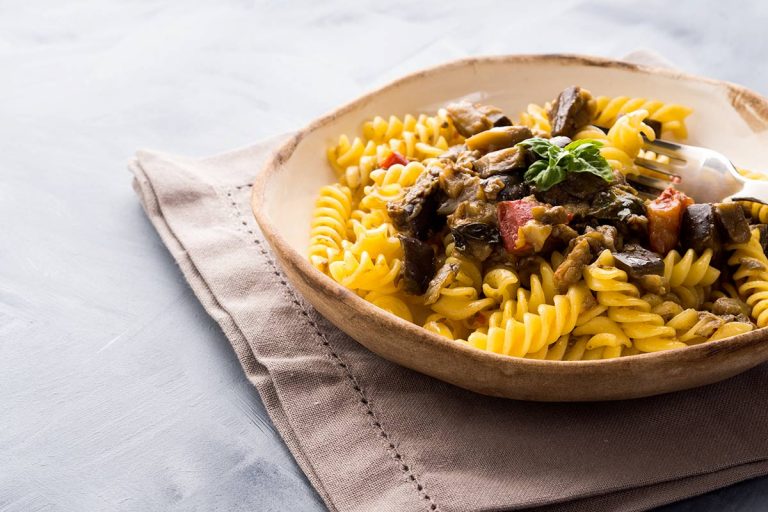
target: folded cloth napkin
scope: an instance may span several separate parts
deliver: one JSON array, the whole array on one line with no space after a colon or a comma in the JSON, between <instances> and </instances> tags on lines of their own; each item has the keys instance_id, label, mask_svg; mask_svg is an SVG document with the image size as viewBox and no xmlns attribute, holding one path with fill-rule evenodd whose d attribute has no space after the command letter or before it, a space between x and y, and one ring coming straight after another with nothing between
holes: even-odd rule
<instances>
[{"instance_id":1,"label":"folded cloth napkin","mask_svg":"<svg viewBox=\"0 0 768 512\"><path fill-rule=\"evenodd\" d=\"M393 364L368 351L324 319L294 291L275 262L250 212L250 184L267 155L283 138L279 138L208 159L196 160L151 152L139 152L130 167L135 176L134 186L148 215L207 311L216 319L231 342L249 379L254 383L274 423L304 472L331 511L490 511L534 508L549 511L641 511L768 472L768 365L764 365L722 383L680 393L622 402L566 404L520 402L477 395Z\"/></svg>"}]
</instances>

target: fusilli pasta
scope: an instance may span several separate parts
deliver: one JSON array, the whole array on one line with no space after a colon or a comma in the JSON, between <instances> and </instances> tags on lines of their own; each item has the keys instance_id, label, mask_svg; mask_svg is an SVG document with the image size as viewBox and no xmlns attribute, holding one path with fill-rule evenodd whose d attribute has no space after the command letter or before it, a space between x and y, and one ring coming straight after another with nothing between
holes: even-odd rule
<instances>
[{"instance_id":1,"label":"fusilli pasta","mask_svg":"<svg viewBox=\"0 0 768 512\"><path fill-rule=\"evenodd\" d=\"M662 124L662 133L667 132L676 139L687 139L687 129L684 120L692 113L692 109L678 104L666 104L660 101L643 98L632 98L625 96L613 97L601 96L596 99L597 109L594 124L603 127L609 128L623 115L641 110L648 112L648 118Z\"/></svg>"},{"instance_id":2,"label":"fusilli pasta","mask_svg":"<svg viewBox=\"0 0 768 512\"><path fill-rule=\"evenodd\" d=\"M338 258L341 252L342 242L346 239L347 225L352 212L352 198L349 188L337 184L323 187L316 202L311 228L309 252L311 261L315 267L322 270L327 268L328 263Z\"/></svg>"},{"instance_id":3,"label":"fusilli pasta","mask_svg":"<svg viewBox=\"0 0 768 512\"><path fill-rule=\"evenodd\" d=\"M538 198L551 185L534 173L536 188L512 199L501 196L534 171L552 172L543 152L520 159L518 143L494 146L521 133L545 139L562 129L552 111L558 109L560 97L552 103L529 104L518 120L531 131L514 125L495 107L469 112L461 122L460 111L441 109L434 115L376 117L364 123L358 137L341 136L326 154L339 182L322 188L316 202L310 231L309 258L314 266L377 307L456 343L464 343L479 349L509 356L562 361L614 358L677 348L738 335L755 327L745 316L748 308L757 327L768 326L768 259L763 250L757 228L747 243L727 245L729 270L721 271L711 249L696 252L681 243L656 259L653 284L625 270L620 256L621 242L600 229L621 224L612 219L592 225L571 223L572 212L558 212L559 201ZM644 138L654 140L653 122L660 123L663 133L682 139L687 135L686 120L692 111L686 107L643 98L592 96L575 88L570 98L590 103L584 120L568 135L575 140L600 141L602 145L564 142L560 147L590 148L581 155L598 159L604 174L592 172L610 183L618 171L627 174L648 172L634 163L637 157L668 164L668 157L643 150ZM443 211L441 222L422 236L408 231L391 205L407 202L422 181L436 178L442 194L433 208ZM432 276L422 296L404 285L411 236L432 259ZM522 224L514 224L510 236L502 226L501 201L529 213ZM768 206L742 200L742 209L753 222L768 223ZM495 248L475 253L470 246L489 225L496 231ZM488 148L468 150L463 139L490 130ZM580 239L586 260L570 269L575 278L563 285L563 269L572 264ZM624 227L625 244L639 243L648 238ZM724 307L743 308L740 316L713 313ZM556 232L562 239L545 251L547 237ZM483 202L493 205L491 216L486 215ZM517 235L508 247L505 237ZM766 176L739 170L750 177ZM541 237L539 245L526 242ZM638 204L622 203L630 210ZM570 195L568 187L559 194ZM405 213L416 215L415 207Z\"/></svg>"},{"instance_id":4,"label":"fusilli pasta","mask_svg":"<svg viewBox=\"0 0 768 512\"><path fill-rule=\"evenodd\" d=\"M755 228L752 232L749 242L741 244L736 244L729 247L733 252L727 263L738 267L732 276L737 284L737 288L740 295L751 308L752 316L759 328L768 326L768 261L760 243L760 234Z\"/></svg>"},{"instance_id":5,"label":"fusilli pasta","mask_svg":"<svg viewBox=\"0 0 768 512\"><path fill-rule=\"evenodd\" d=\"M422 160L438 156L452 145L463 141L445 110L441 109L436 116L421 115L417 117L407 115L402 119L392 115L387 121L381 117L376 117L363 125L363 136L351 140L345 135L341 135L337 144L328 149L328 160L339 176L340 182L354 190L370 183L371 173L379 167L393 151L409 159Z\"/></svg>"}]
</instances>

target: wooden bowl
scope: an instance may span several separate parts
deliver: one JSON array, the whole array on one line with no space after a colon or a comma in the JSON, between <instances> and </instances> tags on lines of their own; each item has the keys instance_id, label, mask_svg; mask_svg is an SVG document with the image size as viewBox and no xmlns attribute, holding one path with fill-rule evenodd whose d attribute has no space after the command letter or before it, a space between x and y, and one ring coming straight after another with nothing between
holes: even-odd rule
<instances>
[{"instance_id":1,"label":"wooden bowl","mask_svg":"<svg viewBox=\"0 0 768 512\"><path fill-rule=\"evenodd\" d=\"M256 218L290 282L329 320L370 350L391 361L461 387L487 395L535 401L585 401L636 398L706 385L735 375L768 360L768 330L763 329L735 337L676 350L605 360L568 362L531 360L494 354L440 337L377 308L312 267L307 258L311 213L319 187L337 180L326 158L326 148L334 143L340 134L359 134L362 122L376 115L432 113L448 102L462 97L494 104L515 117L529 102L544 103L568 85L580 85L599 95L649 97L683 104L696 109L689 121L690 143L707 146L727 154L741 167L764 169L761 152L768 146L768 101L755 93L734 84L594 57L551 55L516 55L462 60L415 73L365 95L319 119L294 135L272 156L254 183L252 203Z\"/></svg>"}]
</instances>

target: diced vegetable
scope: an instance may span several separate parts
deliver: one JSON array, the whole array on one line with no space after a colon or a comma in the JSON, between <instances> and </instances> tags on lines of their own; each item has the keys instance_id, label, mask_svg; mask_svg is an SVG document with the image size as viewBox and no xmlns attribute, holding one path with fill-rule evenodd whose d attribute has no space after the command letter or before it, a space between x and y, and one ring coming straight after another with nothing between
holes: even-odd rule
<instances>
[{"instance_id":1,"label":"diced vegetable","mask_svg":"<svg viewBox=\"0 0 768 512\"><path fill-rule=\"evenodd\" d=\"M726 242L733 243L744 243L748 241L751 235L748 223L741 205L735 202L729 203L720 203L715 205L715 212L720 230Z\"/></svg>"},{"instance_id":2,"label":"diced vegetable","mask_svg":"<svg viewBox=\"0 0 768 512\"><path fill-rule=\"evenodd\" d=\"M409 187L404 197L400 200L389 202L387 206L387 211L396 229L400 232L424 241L434 232L440 229L445 219L438 216L437 211L439 204L439 193L440 189L437 176L431 173L425 172L419 177L414 185Z\"/></svg>"},{"instance_id":3,"label":"diced vegetable","mask_svg":"<svg viewBox=\"0 0 768 512\"><path fill-rule=\"evenodd\" d=\"M570 250L564 259L555 271L554 278L559 293L565 293L570 286L578 282L582 277L583 270L585 266L591 263L593 256L589 241L585 237L581 236L574 239L569 244Z\"/></svg>"},{"instance_id":4,"label":"diced vegetable","mask_svg":"<svg viewBox=\"0 0 768 512\"><path fill-rule=\"evenodd\" d=\"M567 88L560 93L553 103L549 115L552 126L552 136L566 136L571 137L582 127L588 124L594 114L596 106L595 102L589 92L577 86L573 86Z\"/></svg>"},{"instance_id":5,"label":"diced vegetable","mask_svg":"<svg viewBox=\"0 0 768 512\"><path fill-rule=\"evenodd\" d=\"M413 294L421 294L425 292L436 271L435 264L434 251L430 245L415 238L401 235L400 239L404 254L404 263L402 271L403 280L406 291Z\"/></svg>"},{"instance_id":6,"label":"diced vegetable","mask_svg":"<svg viewBox=\"0 0 768 512\"><path fill-rule=\"evenodd\" d=\"M752 227L758 230L760 243L764 253L768 257L768 225L764 224L759 224Z\"/></svg>"},{"instance_id":7,"label":"diced vegetable","mask_svg":"<svg viewBox=\"0 0 768 512\"><path fill-rule=\"evenodd\" d=\"M483 178L487 178L491 176L512 171L526 168L526 159L525 150L519 146L514 146L489 153L474 162L473 165L474 170Z\"/></svg>"},{"instance_id":8,"label":"diced vegetable","mask_svg":"<svg viewBox=\"0 0 768 512\"><path fill-rule=\"evenodd\" d=\"M465 144L470 151L477 150L484 152L491 152L506 148L509 148L525 140L534 137L529 128L522 126L503 126L489 129L478 133L466 139Z\"/></svg>"},{"instance_id":9,"label":"diced vegetable","mask_svg":"<svg viewBox=\"0 0 768 512\"><path fill-rule=\"evenodd\" d=\"M447 105L446 109L454 124L459 133L465 137L469 137L492 127L493 123L483 111L476 105L466 101L461 101Z\"/></svg>"},{"instance_id":10,"label":"diced vegetable","mask_svg":"<svg viewBox=\"0 0 768 512\"><path fill-rule=\"evenodd\" d=\"M664 262L659 255L636 244L627 244L621 252L616 252L613 254L616 267L627 272L630 277L634 279L638 279L651 274L660 275L664 274Z\"/></svg>"},{"instance_id":11,"label":"diced vegetable","mask_svg":"<svg viewBox=\"0 0 768 512\"><path fill-rule=\"evenodd\" d=\"M388 169L393 165L397 164L406 165L409 163L407 158L395 151L392 151L379 166L383 169Z\"/></svg>"},{"instance_id":12,"label":"diced vegetable","mask_svg":"<svg viewBox=\"0 0 768 512\"><path fill-rule=\"evenodd\" d=\"M650 249L658 253L665 254L676 247L679 239L682 218L686 208L693 203L692 199L672 187L668 187L653 201L647 205L646 212L648 219Z\"/></svg>"},{"instance_id":13,"label":"diced vegetable","mask_svg":"<svg viewBox=\"0 0 768 512\"><path fill-rule=\"evenodd\" d=\"M532 209L541 204L530 198L525 198L520 200L508 201L503 201L498 204L497 211L499 227L505 250L510 253L521 254L529 251L533 247L529 244L525 243L518 244L521 236L521 229L525 224L533 219Z\"/></svg>"},{"instance_id":14,"label":"diced vegetable","mask_svg":"<svg viewBox=\"0 0 768 512\"><path fill-rule=\"evenodd\" d=\"M720 238L716 223L715 212L714 205L707 203L689 205L686 209L682 219L680 240L683 247L693 249L696 253L701 254L707 249L711 249L715 254L719 253L721 249Z\"/></svg>"}]
</instances>

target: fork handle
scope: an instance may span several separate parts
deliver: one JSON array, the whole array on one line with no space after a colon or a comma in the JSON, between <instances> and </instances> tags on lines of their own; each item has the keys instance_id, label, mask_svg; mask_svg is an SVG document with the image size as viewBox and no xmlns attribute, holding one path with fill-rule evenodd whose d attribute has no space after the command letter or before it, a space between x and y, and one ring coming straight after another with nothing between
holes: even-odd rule
<instances>
[{"instance_id":1,"label":"fork handle","mask_svg":"<svg viewBox=\"0 0 768 512\"><path fill-rule=\"evenodd\" d=\"M743 200L754 201L765 204L768 204L768 181L758 180L745 180L742 190L726 198L734 201L739 200Z\"/></svg>"}]
</instances>

